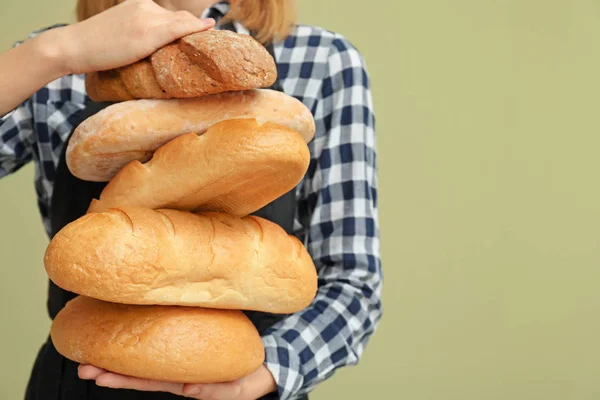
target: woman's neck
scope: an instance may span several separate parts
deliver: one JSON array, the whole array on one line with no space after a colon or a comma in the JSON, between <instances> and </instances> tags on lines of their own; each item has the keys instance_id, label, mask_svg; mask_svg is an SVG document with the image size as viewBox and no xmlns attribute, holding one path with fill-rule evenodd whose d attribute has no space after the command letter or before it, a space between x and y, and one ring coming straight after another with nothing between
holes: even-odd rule
<instances>
[{"instance_id":1,"label":"woman's neck","mask_svg":"<svg viewBox=\"0 0 600 400\"><path fill-rule=\"evenodd\" d=\"M184 10L189 12L199 17L206 9L218 2L218 0L156 0L157 3L163 7L169 10Z\"/></svg>"}]
</instances>

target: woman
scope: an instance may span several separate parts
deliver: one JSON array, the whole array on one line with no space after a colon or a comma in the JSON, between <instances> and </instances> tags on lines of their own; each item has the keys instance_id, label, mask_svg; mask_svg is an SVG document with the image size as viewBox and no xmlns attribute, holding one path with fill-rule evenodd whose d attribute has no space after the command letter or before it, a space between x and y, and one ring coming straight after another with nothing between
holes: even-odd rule
<instances>
[{"instance_id":1,"label":"woman","mask_svg":"<svg viewBox=\"0 0 600 400\"><path fill-rule=\"evenodd\" d=\"M147 56L167 43L191 33L211 29L229 29L252 35L271 50L277 62L280 90L299 99L313 112L318 130L310 145L311 163L307 174L295 192L294 233L305 242L319 272L319 291L312 305L302 312L274 321L261 332L266 351L266 361L259 370L238 381L211 385L179 384L145 381L119 375L90 366L73 366L56 353L50 340L41 348L29 384L26 399L161 399L182 398L244 400L263 398L300 399L342 367L356 364L382 316L381 298L382 274L379 250L377 207L377 185L374 118L369 78L361 55L343 36L315 27L295 24L292 0L236 0L216 2L209 0L125 0L80 0L78 4L79 23L42 29L0 56L0 134L0 177L14 172L30 161L36 163L35 185L41 217L50 238L57 231L53 205L54 189L60 184L65 145L77 122L76 115L90 103L85 91L85 73L123 66ZM57 301L50 290L49 304ZM52 318L58 308L50 306Z\"/></svg>"}]
</instances>

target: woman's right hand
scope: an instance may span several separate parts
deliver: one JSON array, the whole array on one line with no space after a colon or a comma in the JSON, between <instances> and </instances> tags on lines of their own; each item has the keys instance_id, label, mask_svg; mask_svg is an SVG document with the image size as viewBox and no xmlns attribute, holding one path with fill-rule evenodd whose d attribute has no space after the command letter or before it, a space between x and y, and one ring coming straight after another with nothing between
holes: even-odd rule
<instances>
[{"instance_id":1,"label":"woman's right hand","mask_svg":"<svg viewBox=\"0 0 600 400\"><path fill-rule=\"evenodd\" d=\"M56 29L54 39L59 47L57 56L61 58L65 74L76 74L93 72L115 68L130 64L148 56L163 46L186 35L214 28L215 21L211 19L201 19L186 11L171 11L161 7L151 0L126 0L121 3L84 21Z\"/></svg>"}]
</instances>

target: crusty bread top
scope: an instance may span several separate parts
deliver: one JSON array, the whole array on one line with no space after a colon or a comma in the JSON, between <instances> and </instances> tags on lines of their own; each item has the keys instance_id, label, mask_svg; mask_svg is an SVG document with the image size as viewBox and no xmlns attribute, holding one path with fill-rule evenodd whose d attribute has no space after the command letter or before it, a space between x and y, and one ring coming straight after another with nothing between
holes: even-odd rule
<instances>
[{"instance_id":1,"label":"crusty bread top","mask_svg":"<svg viewBox=\"0 0 600 400\"><path fill-rule=\"evenodd\" d=\"M105 302L87 297L80 296L68 302L55 318L51 327L51 337L54 345L60 354L75 362L93 365L119 374L154 380L188 383L206 383L230 381L244 377L257 369L264 360L264 347L258 332L251 322L242 312L233 310L220 310L184 307L148 306L131 306Z\"/></svg>"},{"instance_id":2,"label":"crusty bread top","mask_svg":"<svg viewBox=\"0 0 600 400\"><path fill-rule=\"evenodd\" d=\"M273 122L298 132L307 144L315 136L315 122L310 110L299 100L282 92L266 89L255 89L244 91L227 92L191 99L147 100L135 100L122 102L108 106L79 124L69 141L66 156L67 164L72 174L83 180L107 182L130 161L137 160L143 163L149 160L156 149L171 140L183 134L189 133L204 134L212 125L229 119L254 118L262 122Z\"/></svg>"},{"instance_id":3,"label":"crusty bread top","mask_svg":"<svg viewBox=\"0 0 600 400\"><path fill-rule=\"evenodd\" d=\"M277 224L255 216L240 218L220 213L208 213L196 214L171 210L155 210L133 207L120 207L105 212L88 214L69 224L55 235L46 251L44 265L51 280L65 290L108 301L132 304L163 304L251 310L283 314L297 312L308 306L317 294L317 276L315 266L307 250L295 236L289 235Z\"/></svg>"},{"instance_id":4,"label":"crusty bread top","mask_svg":"<svg viewBox=\"0 0 600 400\"><path fill-rule=\"evenodd\" d=\"M260 209L299 185L307 170L310 162L310 153L307 145L297 132L274 123L261 123L254 119L232 119L213 125L204 135L186 134L178 137L159 148L148 163L143 164L138 161L132 161L119 171L103 190L99 200L93 200L88 212L101 212L114 207L133 206L153 208L169 208L187 211L212 211L225 212L237 216L248 215Z\"/></svg>"},{"instance_id":5,"label":"crusty bread top","mask_svg":"<svg viewBox=\"0 0 600 400\"><path fill-rule=\"evenodd\" d=\"M135 63L115 70L103 71L88 74L86 78L86 88L88 96L95 101L124 101L134 99L186 98L203 96L220 92L269 87L277 80L277 68L274 60L265 47L249 35L223 30L209 30L189 35L165 46L155 52L150 56Z\"/></svg>"}]
</instances>

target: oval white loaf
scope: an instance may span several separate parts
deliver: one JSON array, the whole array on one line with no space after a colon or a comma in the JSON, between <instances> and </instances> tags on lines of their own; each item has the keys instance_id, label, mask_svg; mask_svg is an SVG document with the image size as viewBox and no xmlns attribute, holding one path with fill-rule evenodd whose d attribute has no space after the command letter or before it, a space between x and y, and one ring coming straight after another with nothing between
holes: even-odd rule
<instances>
[{"instance_id":1,"label":"oval white loaf","mask_svg":"<svg viewBox=\"0 0 600 400\"><path fill-rule=\"evenodd\" d=\"M154 154L151 160L144 164L138 161L131 161L104 188L98 200L93 199L88 212L101 212L114 207L133 206L153 208L167 208L188 211L211 211L224 212L239 216L251 214L294 188L304 177L310 163L310 153L307 145L296 131L270 122L262 124L253 119L240 119L223 121L211 127L204 135L186 134L178 137L159 148Z\"/></svg>"},{"instance_id":2,"label":"oval white loaf","mask_svg":"<svg viewBox=\"0 0 600 400\"><path fill-rule=\"evenodd\" d=\"M249 319L241 311L205 309L185 307L133 306L110 303L80 296L68 302L55 318L51 327L51 339L58 352L74 362L93 365L112 372L139 378L182 383L204 383L227 382L241 378L258 369L264 361L264 347L258 332Z\"/></svg>"},{"instance_id":3,"label":"oval white loaf","mask_svg":"<svg viewBox=\"0 0 600 400\"><path fill-rule=\"evenodd\" d=\"M156 149L178 136L188 133L203 134L213 125L224 120L244 118L255 118L261 122L273 122L298 132L307 144L315 136L315 122L309 109L297 99L284 93L268 89L228 92L191 99L151 99L127 101L111 105L81 123L75 130L68 144L66 156L67 164L72 174L83 180L105 182L109 181L123 166L134 160L145 162L149 160Z\"/></svg>"},{"instance_id":4,"label":"oval white loaf","mask_svg":"<svg viewBox=\"0 0 600 400\"><path fill-rule=\"evenodd\" d=\"M249 310L283 314L301 311L313 301L317 290L317 273L313 262L307 250L295 236L289 235L278 225L262 218L251 216L241 218L219 213L196 214L173 210L155 210L128 207L88 214L69 224L55 235L45 253L44 262L49 278L59 287L78 294L116 303L195 306L213 308Z\"/></svg>"}]
</instances>

